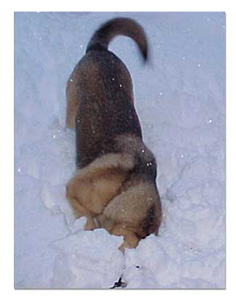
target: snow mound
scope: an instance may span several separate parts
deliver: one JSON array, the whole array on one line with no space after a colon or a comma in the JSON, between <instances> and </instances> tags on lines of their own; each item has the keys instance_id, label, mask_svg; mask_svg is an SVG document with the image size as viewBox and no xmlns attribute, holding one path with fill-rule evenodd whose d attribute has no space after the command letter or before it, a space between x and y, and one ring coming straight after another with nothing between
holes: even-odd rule
<instances>
[{"instance_id":1,"label":"snow mound","mask_svg":"<svg viewBox=\"0 0 236 300\"><path fill-rule=\"evenodd\" d=\"M54 273L52 281L52 288L82 288L86 289L91 288L111 288L119 279L124 267L124 263L123 254L118 249L123 241L122 237L111 236L103 229L98 229L94 231L81 231L62 240L53 243L52 247L59 253L55 258Z\"/></svg>"}]
</instances>

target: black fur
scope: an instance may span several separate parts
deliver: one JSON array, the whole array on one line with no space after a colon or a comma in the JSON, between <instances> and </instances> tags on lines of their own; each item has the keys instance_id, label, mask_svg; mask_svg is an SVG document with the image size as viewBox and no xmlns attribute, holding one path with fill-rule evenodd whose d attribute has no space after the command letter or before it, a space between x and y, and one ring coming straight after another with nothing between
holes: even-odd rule
<instances>
[{"instance_id":1,"label":"black fur","mask_svg":"<svg viewBox=\"0 0 236 300\"><path fill-rule=\"evenodd\" d=\"M127 18L116 18L109 21L104 24L95 32L90 41L87 47L86 52L87 53L92 50L107 50L109 44L113 38L119 35L124 35L134 40L137 44L140 50L145 61L148 59L148 52L147 39L142 27L135 21L131 19Z\"/></svg>"}]
</instances>

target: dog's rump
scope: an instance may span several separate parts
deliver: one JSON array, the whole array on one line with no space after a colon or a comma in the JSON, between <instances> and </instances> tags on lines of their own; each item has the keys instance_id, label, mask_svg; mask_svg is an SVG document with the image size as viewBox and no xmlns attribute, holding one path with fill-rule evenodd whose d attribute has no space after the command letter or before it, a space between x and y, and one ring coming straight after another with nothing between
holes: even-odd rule
<instances>
[{"instance_id":1,"label":"dog's rump","mask_svg":"<svg viewBox=\"0 0 236 300\"><path fill-rule=\"evenodd\" d=\"M76 72L79 73L77 85L77 94L79 105L76 120L77 148L77 166L84 167L100 155L115 151L112 145L115 136L125 134L132 134L141 138L142 136L140 123L133 104L133 90L131 77L127 69L118 57L106 50L104 51L91 51L78 64Z\"/></svg>"}]
</instances>

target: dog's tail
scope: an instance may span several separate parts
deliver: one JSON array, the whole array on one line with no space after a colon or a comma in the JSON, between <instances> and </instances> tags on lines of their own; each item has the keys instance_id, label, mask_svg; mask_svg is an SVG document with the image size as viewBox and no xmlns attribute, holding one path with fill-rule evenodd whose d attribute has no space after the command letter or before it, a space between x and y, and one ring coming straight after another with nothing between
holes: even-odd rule
<instances>
[{"instance_id":1,"label":"dog's tail","mask_svg":"<svg viewBox=\"0 0 236 300\"><path fill-rule=\"evenodd\" d=\"M107 50L108 46L112 39L119 35L123 35L129 37L134 40L137 44L141 52L143 59L146 61L148 57L148 48L147 39L144 31L142 27L135 21L131 19L127 18L115 18L105 23L95 32L90 41L87 47L86 52L93 50Z\"/></svg>"}]
</instances>

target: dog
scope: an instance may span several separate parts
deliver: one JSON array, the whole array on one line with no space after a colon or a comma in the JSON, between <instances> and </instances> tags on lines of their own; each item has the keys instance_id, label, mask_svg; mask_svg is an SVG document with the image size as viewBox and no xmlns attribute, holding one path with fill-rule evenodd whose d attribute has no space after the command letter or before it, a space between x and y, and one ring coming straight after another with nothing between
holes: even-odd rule
<instances>
[{"instance_id":1,"label":"dog","mask_svg":"<svg viewBox=\"0 0 236 300\"><path fill-rule=\"evenodd\" d=\"M66 92L67 101L66 122L67 127L76 129L76 174L68 183L66 189L66 195L74 210L77 217L87 216L86 230L92 230L96 228L105 228L109 233L124 237L124 241L120 248L135 248L141 239L152 233L157 234L161 223L162 213L160 198L156 184L156 161L152 153L143 142L141 126L134 105L134 97L131 77L128 70L124 64L115 54L108 50L108 45L116 36L121 35L127 36L135 41L145 62L148 57L148 47L146 35L142 27L134 20L127 18L115 18L102 25L93 35L88 45L84 56L75 67L67 83Z\"/></svg>"}]
</instances>

